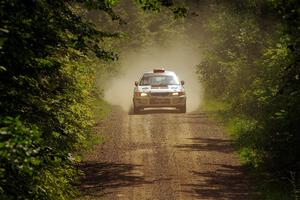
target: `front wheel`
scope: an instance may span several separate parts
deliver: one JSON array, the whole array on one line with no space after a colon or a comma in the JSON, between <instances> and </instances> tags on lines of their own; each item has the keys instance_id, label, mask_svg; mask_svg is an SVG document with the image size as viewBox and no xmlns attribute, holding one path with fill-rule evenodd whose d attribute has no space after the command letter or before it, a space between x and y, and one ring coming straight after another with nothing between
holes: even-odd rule
<instances>
[{"instance_id":1,"label":"front wheel","mask_svg":"<svg viewBox=\"0 0 300 200\"><path fill-rule=\"evenodd\" d=\"M134 114L138 114L140 111L140 109L134 105L133 106L133 112Z\"/></svg>"},{"instance_id":2,"label":"front wheel","mask_svg":"<svg viewBox=\"0 0 300 200\"><path fill-rule=\"evenodd\" d=\"M180 112L182 113L186 113L186 103L185 105L179 108Z\"/></svg>"}]
</instances>

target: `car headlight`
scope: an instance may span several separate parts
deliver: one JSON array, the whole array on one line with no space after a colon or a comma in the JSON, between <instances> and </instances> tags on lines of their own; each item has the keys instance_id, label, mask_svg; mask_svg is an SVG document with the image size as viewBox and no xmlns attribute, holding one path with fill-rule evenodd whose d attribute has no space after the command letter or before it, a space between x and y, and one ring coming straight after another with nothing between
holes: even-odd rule
<instances>
[{"instance_id":1,"label":"car headlight","mask_svg":"<svg viewBox=\"0 0 300 200\"><path fill-rule=\"evenodd\" d=\"M185 92L174 92L173 91L172 96L180 96L185 95Z\"/></svg>"},{"instance_id":2,"label":"car headlight","mask_svg":"<svg viewBox=\"0 0 300 200\"><path fill-rule=\"evenodd\" d=\"M140 94L143 98L143 96L148 96L148 94L143 92Z\"/></svg>"},{"instance_id":3,"label":"car headlight","mask_svg":"<svg viewBox=\"0 0 300 200\"><path fill-rule=\"evenodd\" d=\"M135 96L139 97L143 97L148 96L148 94L144 92L135 92Z\"/></svg>"}]
</instances>

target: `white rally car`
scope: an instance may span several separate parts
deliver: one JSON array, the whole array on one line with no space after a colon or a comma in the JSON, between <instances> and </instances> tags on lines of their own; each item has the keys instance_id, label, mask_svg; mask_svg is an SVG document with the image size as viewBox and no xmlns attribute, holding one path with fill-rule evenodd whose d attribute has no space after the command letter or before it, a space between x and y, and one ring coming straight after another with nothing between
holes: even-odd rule
<instances>
[{"instance_id":1,"label":"white rally car","mask_svg":"<svg viewBox=\"0 0 300 200\"><path fill-rule=\"evenodd\" d=\"M177 76L174 72L170 71L166 71L163 69L154 69L153 71L144 73L140 80L135 82L135 85L133 99L133 105L134 113L138 113L142 109L146 108L167 107L174 107L178 109L183 113L187 112L186 111L186 96L184 86L184 81L180 82Z\"/></svg>"}]
</instances>

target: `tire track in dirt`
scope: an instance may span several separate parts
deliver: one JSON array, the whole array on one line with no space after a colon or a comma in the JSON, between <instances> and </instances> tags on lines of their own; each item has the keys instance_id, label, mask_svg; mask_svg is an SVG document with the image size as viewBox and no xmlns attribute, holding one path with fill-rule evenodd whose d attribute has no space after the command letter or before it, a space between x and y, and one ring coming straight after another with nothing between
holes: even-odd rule
<instances>
[{"instance_id":1,"label":"tire track in dirt","mask_svg":"<svg viewBox=\"0 0 300 200\"><path fill-rule=\"evenodd\" d=\"M99 125L106 139L104 144L96 145L92 152L87 154L80 167L85 173L78 187L82 194L77 199L133 199L140 200L147 199L151 200L196 199L254 199L255 193L250 180L245 174L237 159L230 140L222 130L203 113L181 114L171 110L150 110L137 115L131 115L124 112L118 107L114 107L113 111L106 121Z\"/></svg>"}]
</instances>

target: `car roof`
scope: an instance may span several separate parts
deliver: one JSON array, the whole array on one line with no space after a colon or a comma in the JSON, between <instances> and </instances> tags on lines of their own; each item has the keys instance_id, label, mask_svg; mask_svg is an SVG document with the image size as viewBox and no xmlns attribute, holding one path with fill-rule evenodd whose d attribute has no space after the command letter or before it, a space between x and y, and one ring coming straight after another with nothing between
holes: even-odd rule
<instances>
[{"instance_id":1,"label":"car roof","mask_svg":"<svg viewBox=\"0 0 300 200\"><path fill-rule=\"evenodd\" d=\"M145 72L144 75L153 75L151 74L156 75L156 74L163 75L176 75L175 72L171 71L167 71L156 73L158 72L154 73L153 71L148 71L150 72Z\"/></svg>"}]
</instances>

